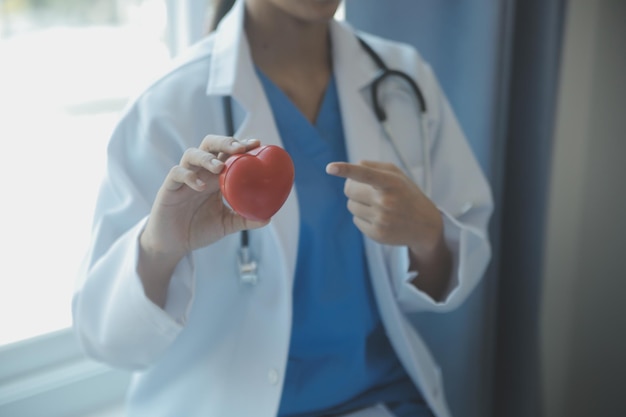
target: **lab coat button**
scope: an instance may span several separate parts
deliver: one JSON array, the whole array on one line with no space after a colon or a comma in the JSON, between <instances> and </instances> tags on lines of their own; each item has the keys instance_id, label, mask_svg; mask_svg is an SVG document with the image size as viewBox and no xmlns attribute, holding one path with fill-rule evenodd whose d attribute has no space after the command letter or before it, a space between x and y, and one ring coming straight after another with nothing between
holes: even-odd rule
<instances>
[{"instance_id":1,"label":"lab coat button","mask_svg":"<svg viewBox=\"0 0 626 417\"><path fill-rule=\"evenodd\" d=\"M275 385L278 383L279 379L279 374L277 370L272 368L272 369L269 370L268 375L268 381L271 385Z\"/></svg>"}]
</instances>

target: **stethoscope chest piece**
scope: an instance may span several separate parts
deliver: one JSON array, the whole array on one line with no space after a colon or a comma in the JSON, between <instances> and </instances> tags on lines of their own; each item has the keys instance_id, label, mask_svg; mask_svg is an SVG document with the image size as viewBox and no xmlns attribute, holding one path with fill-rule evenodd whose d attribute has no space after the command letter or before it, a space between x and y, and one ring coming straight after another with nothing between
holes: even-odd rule
<instances>
[{"instance_id":1,"label":"stethoscope chest piece","mask_svg":"<svg viewBox=\"0 0 626 417\"><path fill-rule=\"evenodd\" d=\"M240 282L246 285L256 285L258 282L257 263L250 257L249 250L248 246L244 246L239 249L239 254L238 263Z\"/></svg>"}]
</instances>

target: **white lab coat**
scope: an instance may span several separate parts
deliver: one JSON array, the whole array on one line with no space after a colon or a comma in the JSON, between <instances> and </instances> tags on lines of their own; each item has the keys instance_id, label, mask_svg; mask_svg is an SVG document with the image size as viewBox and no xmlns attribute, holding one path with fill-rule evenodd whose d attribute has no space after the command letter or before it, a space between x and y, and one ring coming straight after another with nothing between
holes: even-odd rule
<instances>
[{"instance_id":1,"label":"white lab coat","mask_svg":"<svg viewBox=\"0 0 626 417\"><path fill-rule=\"evenodd\" d=\"M154 196L170 168L178 163L184 150L198 145L206 134L225 134L221 95L231 95L235 101L236 138L259 138L263 144L282 144L261 84L256 76L242 25L245 5L239 0L214 35L200 42L168 73L147 89L128 108L110 140L108 170L95 211L94 237L73 302L74 326L84 348L91 357L117 367L136 370L129 396L130 416L274 417L277 413L290 342L292 290L298 243L299 219L296 188L268 226L251 232L251 252L258 263L259 283L247 286L239 282L237 270L238 235L229 236L210 246L191 253L175 268L164 311L146 299L137 273L138 237L148 216ZM449 416L439 367L422 338L407 318L414 312L429 311L444 314L460 305L480 280L490 257L486 226L493 206L489 187L430 68L411 47L363 35L390 67L404 70L416 79L424 93L429 107L428 122L434 134L428 145L431 156L432 199L443 214L446 238L454 256L454 273L449 293L443 302L437 303L408 283L411 278L407 248L383 245L365 237L365 246L375 295L386 331L399 358L437 417ZM331 28L333 60L349 159L391 161L401 166L373 114L368 86L379 71L347 25L333 21ZM423 172L419 128L414 98L401 82L387 81L381 96L401 151L411 164L410 173L422 186Z\"/></svg>"}]
</instances>

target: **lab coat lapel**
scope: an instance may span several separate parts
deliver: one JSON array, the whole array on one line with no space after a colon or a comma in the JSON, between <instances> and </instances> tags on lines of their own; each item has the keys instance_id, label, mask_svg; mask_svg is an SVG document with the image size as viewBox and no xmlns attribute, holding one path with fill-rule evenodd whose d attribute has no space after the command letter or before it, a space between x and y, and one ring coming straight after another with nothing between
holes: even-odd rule
<instances>
[{"instance_id":1,"label":"lab coat lapel","mask_svg":"<svg viewBox=\"0 0 626 417\"><path fill-rule=\"evenodd\" d=\"M207 86L207 95L230 95L243 111L234 111L234 121L236 129L235 137L241 140L253 138L259 139L263 145L274 145L283 147L273 116L262 85L256 73L243 27L245 9L243 1L237 1L230 12L223 20L216 33L211 60L209 82ZM293 189L285 203L268 226L280 241L283 253L286 276L290 285L294 276L298 245L299 219L296 194ZM279 258L265 261L268 262L280 262Z\"/></svg>"},{"instance_id":2,"label":"lab coat lapel","mask_svg":"<svg viewBox=\"0 0 626 417\"><path fill-rule=\"evenodd\" d=\"M379 70L369 56L365 53L353 31L344 23L333 21L331 25L332 51L335 78L336 78L348 158L352 162L357 162L361 160L380 160L380 144L383 139L381 127L377 120L372 108L366 99L367 88L378 74Z\"/></svg>"}]
</instances>

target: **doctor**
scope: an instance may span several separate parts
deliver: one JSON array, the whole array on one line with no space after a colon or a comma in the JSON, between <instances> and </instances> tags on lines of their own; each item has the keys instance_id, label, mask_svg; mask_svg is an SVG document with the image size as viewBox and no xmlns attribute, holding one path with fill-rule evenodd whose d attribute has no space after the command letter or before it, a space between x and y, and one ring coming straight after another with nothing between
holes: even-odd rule
<instances>
[{"instance_id":1,"label":"doctor","mask_svg":"<svg viewBox=\"0 0 626 417\"><path fill-rule=\"evenodd\" d=\"M197 45L167 74L154 83L129 106L113 134L108 149L108 167L95 212L93 239L73 302L74 327L87 354L99 361L135 372L128 396L127 416L243 417L304 416L449 416L439 367L409 317L417 311L445 313L459 306L480 280L490 257L486 228L492 209L491 193L432 71L411 47L360 34L389 67L407 72L422 89L428 108L425 121L433 135L423 136L417 102L403 80L388 80L379 93L396 144L392 146L375 116L369 91L379 69L348 26L332 19L340 0L238 0L215 32ZM262 145L284 146L295 162L295 186L282 209L268 222L246 221L223 204L218 179L226 157ZM258 267L258 282L250 285L240 281L237 268L241 230L249 230L249 247ZM231 120L236 130L234 138L226 135ZM226 105L223 97L231 97L232 109Z\"/></svg>"}]
</instances>

